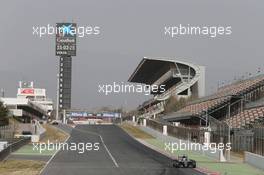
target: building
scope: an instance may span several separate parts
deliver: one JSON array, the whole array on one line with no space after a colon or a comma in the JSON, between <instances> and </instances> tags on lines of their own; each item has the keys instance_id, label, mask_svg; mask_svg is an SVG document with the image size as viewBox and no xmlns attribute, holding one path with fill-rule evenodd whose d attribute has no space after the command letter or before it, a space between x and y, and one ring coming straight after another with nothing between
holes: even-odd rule
<instances>
[{"instance_id":1,"label":"building","mask_svg":"<svg viewBox=\"0 0 264 175\"><path fill-rule=\"evenodd\" d=\"M48 118L53 110L53 102L52 100L47 98L46 91L46 89L36 88L34 88L34 83L32 82L26 82L20 81L17 93L17 97L15 98L2 98L0 99L3 103L6 107L7 106L10 112L10 115L17 117L19 119L24 122L29 122L34 118Z\"/></svg>"}]
</instances>

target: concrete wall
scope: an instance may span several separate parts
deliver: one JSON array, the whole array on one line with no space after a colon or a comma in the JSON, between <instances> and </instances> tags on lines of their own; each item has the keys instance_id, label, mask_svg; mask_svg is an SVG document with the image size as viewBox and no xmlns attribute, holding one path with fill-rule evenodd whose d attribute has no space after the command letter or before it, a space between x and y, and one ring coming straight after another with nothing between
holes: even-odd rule
<instances>
[{"instance_id":1,"label":"concrete wall","mask_svg":"<svg viewBox=\"0 0 264 175\"><path fill-rule=\"evenodd\" d=\"M45 137L46 131L46 129L42 127L42 126L38 121L37 124L37 130L40 140Z\"/></svg>"},{"instance_id":2,"label":"concrete wall","mask_svg":"<svg viewBox=\"0 0 264 175\"><path fill-rule=\"evenodd\" d=\"M23 115L23 110L21 109L9 109L10 114L11 116L14 115L12 116L22 117Z\"/></svg>"},{"instance_id":3,"label":"concrete wall","mask_svg":"<svg viewBox=\"0 0 264 175\"><path fill-rule=\"evenodd\" d=\"M38 142L43 138L44 138L46 133L46 129L42 127L40 123L38 121L36 124L37 130L37 134L36 132L33 136L32 134L31 141L32 142Z\"/></svg>"},{"instance_id":4,"label":"concrete wall","mask_svg":"<svg viewBox=\"0 0 264 175\"><path fill-rule=\"evenodd\" d=\"M4 104L8 106L9 105L27 105L29 100L28 99L18 98L0 98L0 99Z\"/></svg>"},{"instance_id":5,"label":"concrete wall","mask_svg":"<svg viewBox=\"0 0 264 175\"><path fill-rule=\"evenodd\" d=\"M264 156L258 155L253 153L247 152L245 150L245 162L251 165L260 169L264 170Z\"/></svg>"},{"instance_id":6,"label":"concrete wall","mask_svg":"<svg viewBox=\"0 0 264 175\"><path fill-rule=\"evenodd\" d=\"M203 66L199 66L200 70L200 77L198 81L198 97L202 97L205 96L205 67Z\"/></svg>"}]
</instances>

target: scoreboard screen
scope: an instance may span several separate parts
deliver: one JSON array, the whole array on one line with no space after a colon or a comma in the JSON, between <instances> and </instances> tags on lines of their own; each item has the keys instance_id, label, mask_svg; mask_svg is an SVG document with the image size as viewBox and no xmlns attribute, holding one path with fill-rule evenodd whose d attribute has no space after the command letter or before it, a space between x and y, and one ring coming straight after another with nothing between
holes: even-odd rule
<instances>
[{"instance_id":1,"label":"scoreboard screen","mask_svg":"<svg viewBox=\"0 0 264 175\"><path fill-rule=\"evenodd\" d=\"M76 23L57 23L56 26L56 56L76 56L76 39L77 27Z\"/></svg>"}]
</instances>

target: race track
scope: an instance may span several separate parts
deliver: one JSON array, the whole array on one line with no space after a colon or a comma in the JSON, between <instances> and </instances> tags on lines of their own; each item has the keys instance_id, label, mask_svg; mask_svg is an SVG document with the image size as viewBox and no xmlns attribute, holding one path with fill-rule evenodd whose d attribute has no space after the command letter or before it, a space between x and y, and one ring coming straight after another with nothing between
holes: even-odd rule
<instances>
[{"instance_id":1,"label":"race track","mask_svg":"<svg viewBox=\"0 0 264 175\"><path fill-rule=\"evenodd\" d=\"M116 125L79 125L71 131L71 136L67 142L84 143L90 142L93 143L99 142L99 151L88 151L82 154L75 151L68 151L62 150L57 153L42 172L41 175L112 175L170 175L174 174L183 175L187 175L202 174L192 169L176 169L169 166L171 162L170 159L159 153L141 144L129 136L129 135Z\"/></svg>"}]
</instances>

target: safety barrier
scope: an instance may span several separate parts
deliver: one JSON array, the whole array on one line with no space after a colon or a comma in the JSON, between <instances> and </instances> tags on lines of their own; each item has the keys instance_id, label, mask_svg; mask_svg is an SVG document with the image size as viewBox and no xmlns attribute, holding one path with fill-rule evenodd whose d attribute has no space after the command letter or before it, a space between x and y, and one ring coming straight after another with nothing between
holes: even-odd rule
<instances>
[{"instance_id":1,"label":"safety barrier","mask_svg":"<svg viewBox=\"0 0 264 175\"><path fill-rule=\"evenodd\" d=\"M245 162L253 166L264 170L264 165L263 167L264 163L264 156L263 156L256 154L248 152L245 152Z\"/></svg>"},{"instance_id":2,"label":"safety barrier","mask_svg":"<svg viewBox=\"0 0 264 175\"><path fill-rule=\"evenodd\" d=\"M28 143L29 143L30 139L31 138L24 138L16 140L15 140L4 149L0 152L0 161L4 160L9 154L17 150Z\"/></svg>"}]
</instances>

